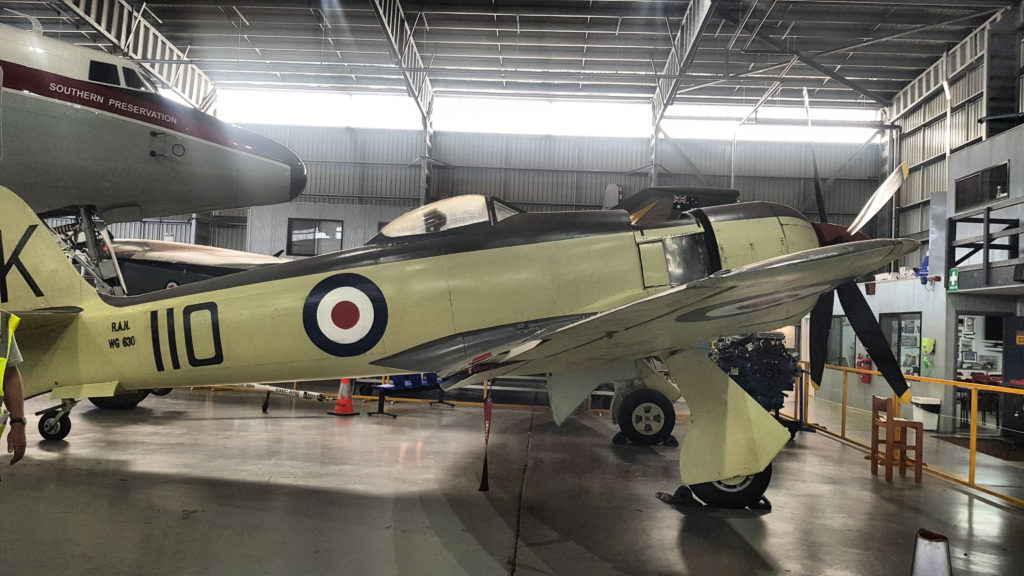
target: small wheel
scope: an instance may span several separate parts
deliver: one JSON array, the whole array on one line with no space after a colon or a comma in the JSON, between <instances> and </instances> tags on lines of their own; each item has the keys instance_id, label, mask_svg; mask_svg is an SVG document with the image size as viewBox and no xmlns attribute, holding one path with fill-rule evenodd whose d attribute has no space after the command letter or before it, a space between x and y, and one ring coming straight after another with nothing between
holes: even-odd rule
<instances>
[{"instance_id":1,"label":"small wheel","mask_svg":"<svg viewBox=\"0 0 1024 576\"><path fill-rule=\"evenodd\" d=\"M68 436L71 428L71 422L69 416L66 414L58 419L56 416L60 413L56 410L52 410L42 415L38 422L38 430L42 437L47 440L61 440Z\"/></svg>"},{"instance_id":2,"label":"small wheel","mask_svg":"<svg viewBox=\"0 0 1024 576\"><path fill-rule=\"evenodd\" d=\"M644 388L636 391L623 399L619 412L618 422L622 433L631 441L638 444L653 445L661 442L670 436L674 428L675 420L675 413L673 404L661 393L655 390Z\"/></svg>"},{"instance_id":3,"label":"small wheel","mask_svg":"<svg viewBox=\"0 0 1024 576\"><path fill-rule=\"evenodd\" d=\"M757 504L765 492L770 482L772 473L772 467L770 463L764 470L756 474L711 482L696 484L689 486L693 493L708 505L723 508L744 508Z\"/></svg>"},{"instance_id":4,"label":"small wheel","mask_svg":"<svg viewBox=\"0 0 1024 576\"><path fill-rule=\"evenodd\" d=\"M105 409L126 410L135 408L139 403L149 395L149 390L137 390L130 393L120 394L110 397L89 397L90 402L100 409Z\"/></svg>"},{"instance_id":5,"label":"small wheel","mask_svg":"<svg viewBox=\"0 0 1024 576\"><path fill-rule=\"evenodd\" d=\"M156 388L149 391L154 395L159 396L165 396L172 392L172 388Z\"/></svg>"}]
</instances>

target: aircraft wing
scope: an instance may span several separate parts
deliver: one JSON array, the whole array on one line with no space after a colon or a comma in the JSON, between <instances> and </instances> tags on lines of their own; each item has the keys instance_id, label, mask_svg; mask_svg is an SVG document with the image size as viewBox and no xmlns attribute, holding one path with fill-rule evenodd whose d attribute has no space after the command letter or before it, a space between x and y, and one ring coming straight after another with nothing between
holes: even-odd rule
<instances>
[{"instance_id":1,"label":"aircraft wing","mask_svg":"<svg viewBox=\"0 0 1024 576\"><path fill-rule=\"evenodd\" d=\"M496 362L454 384L461 386L504 375L560 372L573 367L601 365L617 360L636 359L685 348L717 336L771 329L796 321L811 309L820 294L917 249L919 243L909 240L878 239L821 247L770 259L732 270L724 270L710 276L588 318L559 329L544 337L512 348Z\"/></svg>"}]
</instances>

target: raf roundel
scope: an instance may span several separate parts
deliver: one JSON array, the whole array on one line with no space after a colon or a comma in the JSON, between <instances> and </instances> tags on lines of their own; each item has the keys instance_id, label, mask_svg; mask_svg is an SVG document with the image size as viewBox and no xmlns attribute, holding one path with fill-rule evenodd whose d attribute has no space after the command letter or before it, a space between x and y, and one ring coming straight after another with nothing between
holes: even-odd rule
<instances>
[{"instance_id":1,"label":"raf roundel","mask_svg":"<svg viewBox=\"0 0 1024 576\"><path fill-rule=\"evenodd\" d=\"M305 331L312 342L323 351L335 356L348 357L363 354L373 348L381 339L387 326L388 312L386 301L380 289L368 279L356 274L339 274L322 280L311 290L304 303L302 316Z\"/></svg>"}]
</instances>

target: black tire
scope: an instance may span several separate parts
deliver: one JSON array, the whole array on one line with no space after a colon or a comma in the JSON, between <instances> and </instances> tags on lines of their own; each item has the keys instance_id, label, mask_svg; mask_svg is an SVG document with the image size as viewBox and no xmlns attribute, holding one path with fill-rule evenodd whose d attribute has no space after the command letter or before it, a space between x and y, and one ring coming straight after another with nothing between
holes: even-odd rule
<instances>
[{"instance_id":1,"label":"black tire","mask_svg":"<svg viewBox=\"0 0 1024 576\"><path fill-rule=\"evenodd\" d=\"M618 423L623 434L632 442L637 444L652 445L660 443L670 436L674 428L675 416L674 406L665 395L655 390L645 388L636 391L624 398L618 413Z\"/></svg>"},{"instance_id":2,"label":"black tire","mask_svg":"<svg viewBox=\"0 0 1024 576\"><path fill-rule=\"evenodd\" d=\"M159 388L150 390L153 395L160 396L165 396L172 392L172 388Z\"/></svg>"},{"instance_id":3,"label":"black tire","mask_svg":"<svg viewBox=\"0 0 1024 576\"><path fill-rule=\"evenodd\" d=\"M69 416L65 415L58 419L56 417L59 412L56 409L45 413L40 418L38 422L38 430L41 436L47 440L62 440L69 434L71 427L71 422Z\"/></svg>"},{"instance_id":4,"label":"black tire","mask_svg":"<svg viewBox=\"0 0 1024 576\"><path fill-rule=\"evenodd\" d=\"M92 404L101 409L118 410L127 410L135 408L139 403L149 395L149 390L138 390L134 392L124 394L120 394L110 397L90 397L89 399Z\"/></svg>"},{"instance_id":5,"label":"black tire","mask_svg":"<svg viewBox=\"0 0 1024 576\"><path fill-rule=\"evenodd\" d=\"M708 505L723 508L737 509L750 507L758 503L766 491L771 479L772 467L770 463L764 470L756 474L744 477L735 481L720 481L697 484L689 486L693 493Z\"/></svg>"}]
</instances>

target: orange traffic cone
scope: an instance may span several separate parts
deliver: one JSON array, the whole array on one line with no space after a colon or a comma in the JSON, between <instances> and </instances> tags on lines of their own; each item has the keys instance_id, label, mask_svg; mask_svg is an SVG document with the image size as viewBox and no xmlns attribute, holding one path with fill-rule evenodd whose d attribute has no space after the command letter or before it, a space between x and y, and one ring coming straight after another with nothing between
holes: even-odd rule
<instances>
[{"instance_id":1,"label":"orange traffic cone","mask_svg":"<svg viewBox=\"0 0 1024 576\"><path fill-rule=\"evenodd\" d=\"M354 407L352 397L352 384L350 378L341 379L338 396L333 412L327 413L336 416L352 416L360 414L354 411Z\"/></svg>"}]
</instances>

